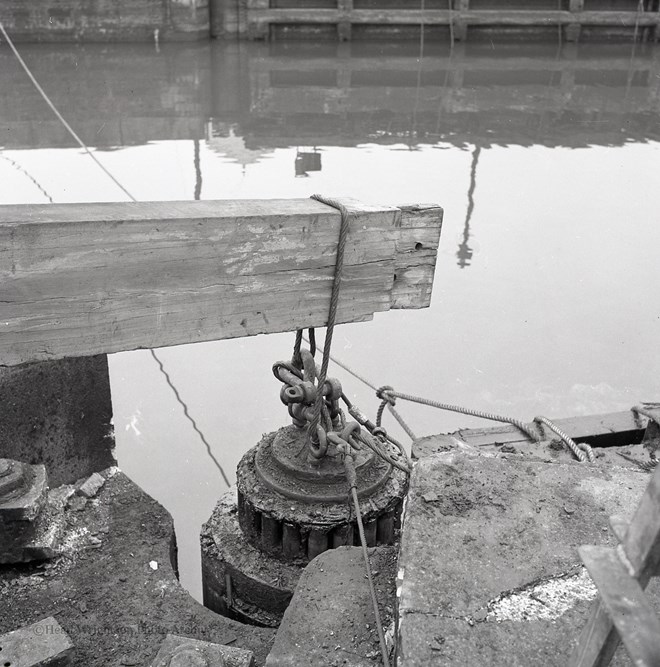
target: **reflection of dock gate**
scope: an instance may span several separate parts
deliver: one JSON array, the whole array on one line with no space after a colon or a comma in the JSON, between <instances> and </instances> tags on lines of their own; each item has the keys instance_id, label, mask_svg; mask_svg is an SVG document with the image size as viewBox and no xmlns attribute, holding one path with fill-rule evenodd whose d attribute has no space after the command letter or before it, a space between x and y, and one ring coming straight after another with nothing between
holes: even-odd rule
<instances>
[{"instance_id":1,"label":"reflection of dock gate","mask_svg":"<svg viewBox=\"0 0 660 667\"><path fill-rule=\"evenodd\" d=\"M246 0L211 0L211 29L214 36L260 39L304 38L311 39L364 39L417 38L421 36L452 41L459 40L499 37L556 38L558 34L565 40L622 38L657 39L660 34L659 0L420 0L412 3L402 0Z\"/></svg>"}]
</instances>

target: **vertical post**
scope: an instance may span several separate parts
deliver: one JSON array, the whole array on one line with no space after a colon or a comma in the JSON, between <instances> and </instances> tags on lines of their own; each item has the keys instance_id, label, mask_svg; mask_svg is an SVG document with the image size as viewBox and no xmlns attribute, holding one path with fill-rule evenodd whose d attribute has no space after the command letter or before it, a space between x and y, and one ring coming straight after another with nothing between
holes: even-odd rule
<instances>
[{"instance_id":1,"label":"vertical post","mask_svg":"<svg viewBox=\"0 0 660 667\"><path fill-rule=\"evenodd\" d=\"M581 29L581 19L576 15L584 11L584 0L569 0L569 8L571 15L571 22L565 27L565 37L568 42L576 42L579 40Z\"/></svg>"},{"instance_id":2,"label":"vertical post","mask_svg":"<svg viewBox=\"0 0 660 667\"><path fill-rule=\"evenodd\" d=\"M209 0L210 26L210 33L212 38L234 39L239 36L239 0Z\"/></svg>"},{"instance_id":3,"label":"vertical post","mask_svg":"<svg viewBox=\"0 0 660 667\"><path fill-rule=\"evenodd\" d=\"M338 39L341 41L350 41L351 37L351 29L352 23L351 23L353 8L353 0L337 0L337 2L339 17L337 28L338 34Z\"/></svg>"},{"instance_id":4,"label":"vertical post","mask_svg":"<svg viewBox=\"0 0 660 667\"><path fill-rule=\"evenodd\" d=\"M456 1L454 0L455 9L458 13L458 16L454 15L453 21L454 25L453 29L454 37L457 41L464 41L467 39L468 21L466 14L469 10L469 0L458 0L456 8Z\"/></svg>"},{"instance_id":5,"label":"vertical post","mask_svg":"<svg viewBox=\"0 0 660 667\"><path fill-rule=\"evenodd\" d=\"M246 18L247 26L247 36L249 40L267 39L269 36L269 24L261 15L262 10L268 9L270 5L269 0L247 0L247 14Z\"/></svg>"},{"instance_id":6,"label":"vertical post","mask_svg":"<svg viewBox=\"0 0 660 667\"><path fill-rule=\"evenodd\" d=\"M572 43L563 46L561 59L562 67L560 75L560 87L563 111L571 100L575 87L575 72L577 61L577 51L578 47L576 43Z\"/></svg>"}]
</instances>

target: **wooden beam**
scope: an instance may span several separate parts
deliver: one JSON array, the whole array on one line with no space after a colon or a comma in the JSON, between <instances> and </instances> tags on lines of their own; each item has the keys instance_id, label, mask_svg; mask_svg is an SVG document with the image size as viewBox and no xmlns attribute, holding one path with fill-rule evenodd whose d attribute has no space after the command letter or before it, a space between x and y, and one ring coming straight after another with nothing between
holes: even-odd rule
<instances>
[{"instance_id":1,"label":"wooden beam","mask_svg":"<svg viewBox=\"0 0 660 667\"><path fill-rule=\"evenodd\" d=\"M652 605L645 595L642 586L627 570L613 549L596 546L581 546L579 552L587 569L598 589L602 601L634 665L641 667L657 667L660 663L660 622Z\"/></svg>"},{"instance_id":2,"label":"wooden beam","mask_svg":"<svg viewBox=\"0 0 660 667\"><path fill-rule=\"evenodd\" d=\"M609 446L625 444L629 444L634 441L640 442L643 436L644 428L636 419L632 411L621 412L557 419L551 420L573 439L579 442L586 442L594 446ZM527 442L529 438L513 425L505 425L498 427L462 430L454 434L472 446L487 446L495 444L513 444ZM552 432L546 429L545 433L549 439L557 438ZM538 428L533 423L531 428Z\"/></svg>"},{"instance_id":3,"label":"wooden beam","mask_svg":"<svg viewBox=\"0 0 660 667\"><path fill-rule=\"evenodd\" d=\"M656 574L660 557L660 466L657 466L631 521L628 525L619 517L610 517L610 522L615 534L619 540L629 566L641 589L645 589L651 577ZM589 619L582 631L579 642L571 658L570 667L602 667L609 664L618 646L620 630L612 616L611 608L606 599L598 599L592 606Z\"/></svg>"},{"instance_id":4,"label":"wooden beam","mask_svg":"<svg viewBox=\"0 0 660 667\"><path fill-rule=\"evenodd\" d=\"M310 199L288 200L116 203L0 206L0 365L10 366L28 362L294 330L298 328L326 325L341 217L338 210ZM370 320L374 313L394 308L421 308L429 305L443 211L435 205L392 207L367 206L351 200L344 200L352 214L337 322Z\"/></svg>"}]
</instances>

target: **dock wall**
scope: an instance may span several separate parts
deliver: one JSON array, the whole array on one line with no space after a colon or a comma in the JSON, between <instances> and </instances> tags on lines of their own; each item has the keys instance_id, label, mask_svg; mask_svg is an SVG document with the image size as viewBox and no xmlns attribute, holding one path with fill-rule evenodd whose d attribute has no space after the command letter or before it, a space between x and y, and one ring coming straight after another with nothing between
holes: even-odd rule
<instances>
[{"instance_id":1,"label":"dock wall","mask_svg":"<svg viewBox=\"0 0 660 667\"><path fill-rule=\"evenodd\" d=\"M14 39L22 41L134 41L220 38L255 40L287 40L296 39L334 41L361 40L420 40L423 36L427 41L555 40L559 37L565 41L658 41L660 37L660 0L110 0L4 0L0 5L0 19Z\"/></svg>"},{"instance_id":2,"label":"dock wall","mask_svg":"<svg viewBox=\"0 0 660 667\"><path fill-rule=\"evenodd\" d=\"M13 40L25 42L89 41L105 42L128 41L206 39L209 35L209 0L96 0L92 2L87 0L4 0L0 4L0 19Z\"/></svg>"},{"instance_id":3,"label":"dock wall","mask_svg":"<svg viewBox=\"0 0 660 667\"><path fill-rule=\"evenodd\" d=\"M304 39L344 41L354 39L398 40L402 39L447 41L557 39L558 35L566 41L591 40L657 40L660 36L660 8L657 0L312 0L211 0L211 31L214 36L255 40Z\"/></svg>"}]
</instances>

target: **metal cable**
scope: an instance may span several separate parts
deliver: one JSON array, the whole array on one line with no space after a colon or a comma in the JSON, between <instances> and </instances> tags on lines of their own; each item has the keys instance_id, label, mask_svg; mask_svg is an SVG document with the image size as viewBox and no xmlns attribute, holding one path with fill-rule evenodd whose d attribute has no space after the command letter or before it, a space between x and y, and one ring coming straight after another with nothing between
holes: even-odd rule
<instances>
[{"instance_id":1,"label":"metal cable","mask_svg":"<svg viewBox=\"0 0 660 667\"><path fill-rule=\"evenodd\" d=\"M336 256L334 276L327 324L321 368L318 379L319 390L316 396L313 415L308 431L311 435L316 433L316 427L319 423L323 402L323 396L322 389L325 383L330 359L330 353L337 311L342 278L344 254L350 223L350 215L348 210L340 201L315 194L310 198L339 210L341 214L341 223Z\"/></svg>"},{"instance_id":2,"label":"metal cable","mask_svg":"<svg viewBox=\"0 0 660 667\"><path fill-rule=\"evenodd\" d=\"M80 146L115 184L134 202L138 201L104 166L84 143L55 106L38 82L14 45L1 21L0 24L0 31L27 75L44 100L69 133ZM152 348L150 353L157 362L162 373L175 395L177 400L183 406L184 414L200 437L207 450L208 454L218 469L226 485L230 488L231 484L222 466L214 455L209 444L204 435L198 427L195 420L190 415L186 404L183 400L162 363ZM52 204L52 199L44 190L40 188L49 199ZM1 157L13 162L4 156ZM196 199L199 194L196 190ZM198 153L195 157L198 161Z\"/></svg>"},{"instance_id":3,"label":"metal cable","mask_svg":"<svg viewBox=\"0 0 660 667\"><path fill-rule=\"evenodd\" d=\"M545 425L552 431L559 436L580 462L584 462L587 460L592 463L595 459L592 448L587 443L577 443L551 421L543 416L537 416L534 420L536 423Z\"/></svg>"},{"instance_id":4,"label":"metal cable","mask_svg":"<svg viewBox=\"0 0 660 667\"><path fill-rule=\"evenodd\" d=\"M366 569L372 603L374 611L382 659L384 667L389 667L389 654L386 643L376 595L373 580L362 519L357 492L356 473L352 458L349 452L345 452L344 461L345 466L350 488L349 492L352 498L355 511L362 551Z\"/></svg>"},{"instance_id":5,"label":"metal cable","mask_svg":"<svg viewBox=\"0 0 660 667\"><path fill-rule=\"evenodd\" d=\"M368 438L363 431L353 436L360 442L368 447L377 455L391 465L404 472L410 475L411 469L409 464L404 464L394 458L388 453L384 451L376 444L375 439ZM403 452L406 459L407 461L407 454Z\"/></svg>"},{"instance_id":6,"label":"metal cable","mask_svg":"<svg viewBox=\"0 0 660 667\"><path fill-rule=\"evenodd\" d=\"M205 446L208 454L219 471L226 485L231 488L231 484L222 466L213 453L210 445L201 430L199 429L195 420L189 413L187 405L181 397L176 387L172 381L162 362L156 354L154 350L150 349L151 354L158 364L161 372L165 377L167 383L174 393L177 400L183 408L184 414L190 422Z\"/></svg>"},{"instance_id":7,"label":"metal cable","mask_svg":"<svg viewBox=\"0 0 660 667\"><path fill-rule=\"evenodd\" d=\"M4 155L0 154L0 158L8 162L18 171L24 174L41 192L49 201L50 204L54 203L53 199L50 195L40 183L24 168L14 160Z\"/></svg>"},{"instance_id":8,"label":"metal cable","mask_svg":"<svg viewBox=\"0 0 660 667\"><path fill-rule=\"evenodd\" d=\"M60 113L36 79L18 51L3 25L0 21L0 32L7 42L12 51L27 75L44 100L68 132L79 145L94 161L103 171L124 193L130 199L135 202L137 201L133 196L107 169L96 157L81 139Z\"/></svg>"}]
</instances>

